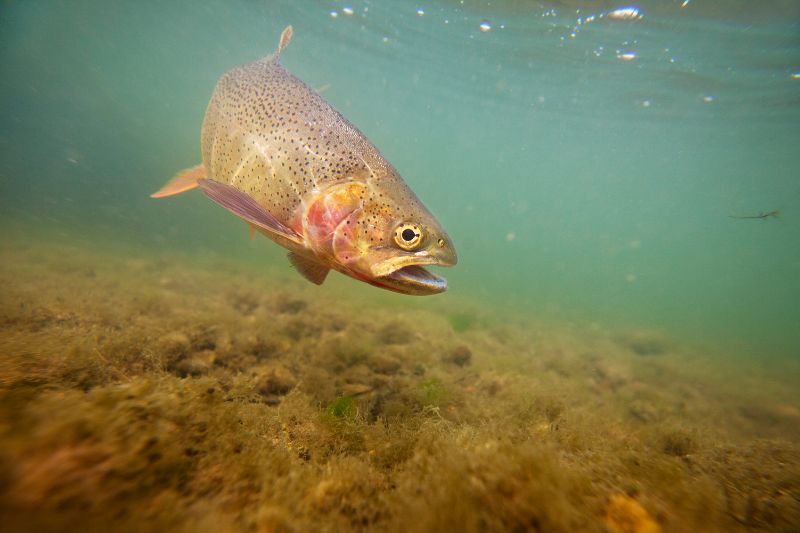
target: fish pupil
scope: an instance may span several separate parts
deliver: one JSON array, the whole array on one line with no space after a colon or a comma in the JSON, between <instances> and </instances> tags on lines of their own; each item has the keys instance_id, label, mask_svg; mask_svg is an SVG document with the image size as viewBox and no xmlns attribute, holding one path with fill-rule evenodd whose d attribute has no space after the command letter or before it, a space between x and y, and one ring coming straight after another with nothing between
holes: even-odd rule
<instances>
[{"instance_id":1,"label":"fish pupil","mask_svg":"<svg viewBox=\"0 0 800 533\"><path fill-rule=\"evenodd\" d=\"M412 241L416 236L415 232L411 229L407 229L403 230L402 235L403 239L408 242Z\"/></svg>"}]
</instances>

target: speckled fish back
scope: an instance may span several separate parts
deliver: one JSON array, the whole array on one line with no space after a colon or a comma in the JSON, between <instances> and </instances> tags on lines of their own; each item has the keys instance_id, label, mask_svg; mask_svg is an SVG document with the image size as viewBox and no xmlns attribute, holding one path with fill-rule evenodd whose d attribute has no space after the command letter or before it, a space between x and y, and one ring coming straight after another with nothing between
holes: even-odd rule
<instances>
[{"instance_id":1,"label":"speckled fish back","mask_svg":"<svg viewBox=\"0 0 800 533\"><path fill-rule=\"evenodd\" d=\"M280 65L274 56L230 70L218 82L207 110L202 133L203 161L209 178L232 185L251 196L277 218L288 225L299 203L313 188L323 188L335 181L356 178L375 185L380 182L381 195L393 190L392 196L403 196L409 211L417 211L418 201L393 168L361 133L314 91Z\"/></svg>"}]
</instances>

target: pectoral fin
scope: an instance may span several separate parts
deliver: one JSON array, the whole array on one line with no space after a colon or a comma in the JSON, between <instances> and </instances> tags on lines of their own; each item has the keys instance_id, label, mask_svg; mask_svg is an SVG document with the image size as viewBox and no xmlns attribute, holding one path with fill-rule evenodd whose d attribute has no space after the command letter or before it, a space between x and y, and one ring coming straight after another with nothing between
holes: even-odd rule
<instances>
[{"instance_id":1,"label":"pectoral fin","mask_svg":"<svg viewBox=\"0 0 800 533\"><path fill-rule=\"evenodd\" d=\"M306 258L293 252L289 252L288 257L291 263L303 277L317 285L321 285L324 281L330 269L327 267L315 261Z\"/></svg>"},{"instance_id":2,"label":"pectoral fin","mask_svg":"<svg viewBox=\"0 0 800 533\"><path fill-rule=\"evenodd\" d=\"M160 189L151 195L152 198L161 198L174 195L194 189L198 186L198 180L205 178L205 167L201 164L194 167L181 171L172 178Z\"/></svg>"},{"instance_id":3,"label":"pectoral fin","mask_svg":"<svg viewBox=\"0 0 800 533\"><path fill-rule=\"evenodd\" d=\"M248 195L232 186L216 181L205 179L199 179L198 184L203 192L212 200L246 221L269 233L288 240L296 244L302 244L303 240L296 232L282 223Z\"/></svg>"}]
</instances>

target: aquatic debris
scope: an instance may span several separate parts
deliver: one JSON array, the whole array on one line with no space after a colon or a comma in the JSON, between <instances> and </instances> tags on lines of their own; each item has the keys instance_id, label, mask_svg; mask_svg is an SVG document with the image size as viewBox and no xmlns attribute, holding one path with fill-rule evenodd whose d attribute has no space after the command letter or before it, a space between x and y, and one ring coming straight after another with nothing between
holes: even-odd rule
<instances>
[{"instance_id":1,"label":"aquatic debris","mask_svg":"<svg viewBox=\"0 0 800 533\"><path fill-rule=\"evenodd\" d=\"M660 533L661 529L657 522L653 519L643 506L634 499L622 494L618 494L611 497L606 510L605 521L607 527L613 533Z\"/></svg>"},{"instance_id":2,"label":"aquatic debris","mask_svg":"<svg viewBox=\"0 0 800 533\"><path fill-rule=\"evenodd\" d=\"M771 218L780 219L780 212L777 210L766 212L761 212L757 215L751 215L739 216L729 215L729 218L742 219L759 219L766 220L767 218Z\"/></svg>"},{"instance_id":3,"label":"aquatic debris","mask_svg":"<svg viewBox=\"0 0 800 533\"><path fill-rule=\"evenodd\" d=\"M314 284L322 285L331 269L379 288L410 295L429 295L446 291L447 281L425 269L429 265L453 266L458 258L450 237L386 159L370 141L317 93L280 65L280 57L294 33L290 25L283 30L276 52L255 62L228 71L219 79L207 109L201 133L202 163L180 172L151 197L164 198L198 188L210 199L247 223L252 236L258 231L289 251L288 258L299 274ZM345 7L342 12L349 16L353 9Z\"/></svg>"},{"instance_id":4,"label":"aquatic debris","mask_svg":"<svg viewBox=\"0 0 800 533\"><path fill-rule=\"evenodd\" d=\"M480 22L479 27L480 31L484 33L491 31L492 27L491 22L485 19Z\"/></svg>"}]
</instances>

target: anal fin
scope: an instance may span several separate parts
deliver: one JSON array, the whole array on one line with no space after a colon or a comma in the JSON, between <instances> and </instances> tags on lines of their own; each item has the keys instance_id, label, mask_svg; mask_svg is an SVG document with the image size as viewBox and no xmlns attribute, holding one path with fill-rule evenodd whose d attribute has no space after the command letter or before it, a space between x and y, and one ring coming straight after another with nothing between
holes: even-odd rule
<instances>
[{"instance_id":1,"label":"anal fin","mask_svg":"<svg viewBox=\"0 0 800 533\"><path fill-rule=\"evenodd\" d=\"M301 275L311 282L317 285L321 285L326 278L330 270L329 268L315 261L306 258L293 252L289 252L288 257L291 263Z\"/></svg>"},{"instance_id":2,"label":"anal fin","mask_svg":"<svg viewBox=\"0 0 800 533\"><path fill-rule=\"evenodd\" d=\"M193 189L198 186L198 180L206 178L204 166L201 164L181 171L172 178L160 189L156 192L150 195L153 198L162 198L182 193Z\"/></svg>"}]
</instances>

